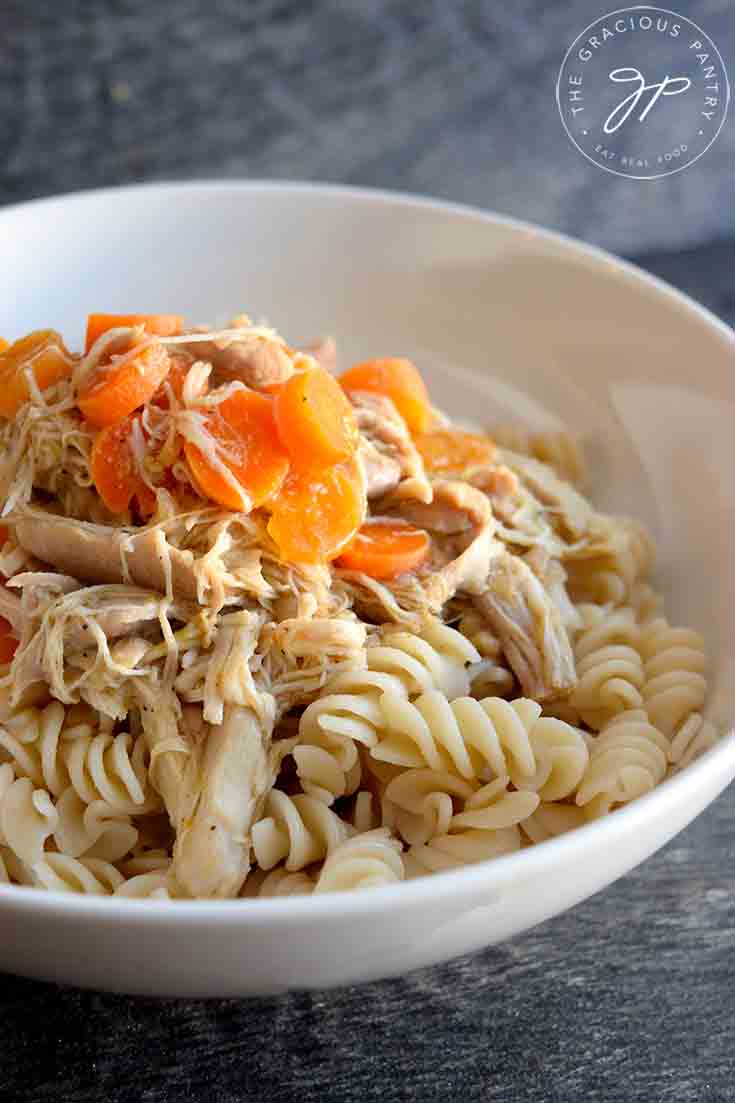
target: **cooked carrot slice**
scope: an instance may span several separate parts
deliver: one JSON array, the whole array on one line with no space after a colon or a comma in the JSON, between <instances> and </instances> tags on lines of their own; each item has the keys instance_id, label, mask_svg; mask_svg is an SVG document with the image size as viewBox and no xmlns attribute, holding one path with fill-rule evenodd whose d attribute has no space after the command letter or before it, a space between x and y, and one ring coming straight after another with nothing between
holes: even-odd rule
<instances>
[{"instance_id":1,"label":"cooked carrot slice","mask_svg":"<svg viewBox=\"0 0 735 1103\"><path fill-rule=\"evenodd\" d=\"M324 468L347 459L355 453L358 441L358 430L351 404L337 381L324 369L316 367L293 375L278 389L274 399L274 409L277 427L282 441L289 451L293 464L301 467Z\"/></svg>"},{"instance_id":2,"label":"cooked carrot slice","mask_svg":"<svg viewBox=\"0 0 735 1103\"><path fill-rule=\"evenodd\" d=\"M113 355L110 362L102 364L83 381L77 397L77 405L84 416L94 427L103 428L121 420L147 402L154 394L169 372L170 360L167 350L161 343L153 339L146 339L118 356Z\"/></svg>"},{"instance_id":3,"label":"cooked carrot slice","mask_svg":"<svg viewBox=\"0 0 735 1103\"><path fill-rule=\"evenodd\" d=\"M419 371L410 360L403 358L385 358L365 361L353 366L340 376L340 382L347 391L365 391L383 394L392 400L411 432L425 432L431 423L431 412L428 393Z\"/></svg>"},{"instance_id":4,"label":"cooked carrot slice","mask_svg":"<svg viewBox=\"0 0 735 1103\"><path fill-rule=\"evenodd\" d=\"M61 337L55 330L39 330L31 333L17 341L0 354L0 416L12 418L28 399L30 394L26 372L31 371L40 390L44 390L71 375L73 364L72 357L64 345Z\"/></svg>"},{"instance_id":5,"label":"cooked carrot slice","mask_svg":"<svg viewBox=\"0 0 735 1103\"><path fill-rule=\"evenodd\" d=\"M113 328L124 327L143 326L147 333L158 336L170 336L180 334L183 326L183 317L169 314L136 314L122 315L99 313L88 315L85 345L86 354L98 338L104 333Z\"/></svg>"},{"instance_id":6,"label":"cooked carrot slice","mask_svg":"<svg viewBox=\"0 0 735 1103\"><path fill-rule=\"evenodd\" d=\"M468 467L492 462L496 450L493 441L480 434L461 431L441 429L415 435L414 442L423 459L426 466L431 472L441 472L460 471Z\"/></svg>"},{"instance_id":7,"label":"cooked carrot slice","mask_svg":"<svg viewBox=\"0 0 735 1103\"><path fill-rule=\"evenodd\" d=\"M351 570L359 571L377 579L389 579L418 568L430 557L430 538L426 532L400 520L371 520L364 525L339 556L338 565Z\"/></svg>"},{"instance_id":8,"label":"cooked carrot slice","mask_svg":"<svg viewBox=\"0 0 735 1103\"><path fill-rule=\"evenodd\" d=\"M131 437L134 418L129 417L102 430L94 441L91 457L91 473L96 488L106 506L114 513L121 513L127 510L133 497L142 498L149 504L152 494L138 473L131 444ZM155 505L154 500L150 513Z\"/></svg>"},{"instance_id":9,"label":"cooked carrot slice","mask_svg":"<svg viewBox=\"0 0 735 1103\"><path fill-rule=\"evenodd\" d=\"M278 492L289 470L289 457L278 436L271 400L253 391L240 389L205 415L203 429L214 445L216 462L192 440L185 441L185 453L191 474L202 495L231 510L244 511L262 505ZM240 486L234 485L218 467L219 463L227 468Z\"/></svg>"},{"instance_id":10,"label":"cooked carrot slice","mask_svg":"<svg viewBox=\"0 0 735 1103\"><path fill-rule=\"evenodd\" d=\"M352 461L322 471L292 470L273 505L273 513L268 526L268 532L278 546L281 556L289 562L316 563L328 560L337 555L358 529L364 517L365 501L364 488L356 472Z\"/></svg>"},{"instance_id":11,"label":"cooked carrot slice","mask_svg":"<svg viewBox=\"0 0 735 1103\"><path fill-rule=\"evenodd\" d=\"M4 353L10 346L10 342L0 336L0 354Z\"/></svg>"},{"instance_id":12,"label":"cooked carrot slice","mask_svg":"<svg viewBox=\"0 0 735 1103\"><path fill-rule=\"evenodd\" d=\"M0 664L6 664L11 662L20 641L11 636L12 628L11 624L0 616Z\"/></svg>"}]
</instances>

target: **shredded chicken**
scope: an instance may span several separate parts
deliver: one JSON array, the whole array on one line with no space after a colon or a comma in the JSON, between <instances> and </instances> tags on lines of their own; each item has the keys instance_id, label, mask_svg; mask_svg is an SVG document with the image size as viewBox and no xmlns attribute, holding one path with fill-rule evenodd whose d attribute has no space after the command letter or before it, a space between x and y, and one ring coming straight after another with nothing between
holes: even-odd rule
<instances>
[{"instance_id":1,"label":"shredded chicken","mask_svg":"<svg viewBox=\"0 0 735 1103\"><path fill-rule=\"evenodd\" d=\"M184 894L194 897L229 897L237 895L245 880L250 867L250 829L260 814L265 798L272 787L276 776L270 751L273 721L267 726L250 709L228 706L220 726L200 726L198 736L190 739L191 752L187 759L186 770L190 778L186 811L178 816L178 826L171 870L172 879Z\"/></svg>"},{"instance_id":2,"label":"shredded chicken","mask_svg":"<svg viewBox=\"0 0 735 1103\"><path fill-rule=\"evenodd\" d=\"M509 664L519 681L525 696L541 701L563 695L576 685L576 671L571 647L559 610L540 581L524 560L500 547L500 551L492 558L487 588L475 596L475 603L500 641Z\"/></svg>"},{"instance_id":3,"label":"shredded chicken","mask_svg":"<svg viewBox=\"0 0 735 1103\"><path fill-rule=\"evenodd\" d=\"M403 419L390 399L373 393L352 391L350 395L362 439L360 452L366 471L368 485L367 494L370 499L393 492L395 499L415 500L427 503L431 501L432 491L425 473L422 460L412 441Z\"/></svg>"},{"instance_id":4,"label":"shredded chicken","mask_svg":"<svg viewBox=\"0 0 735 1103\"><path fill-rule=\"evenodd\" d=\"M276 334L261 330L254 332L248 316L242 315L234 319L228 328L243 330L243 334L206 341L199 341L183 346L198 359L207 361L212 365L215 379L219 381L239 381L250 387L260 389L283 382L290 377L294 370L293 360L284 343Z\"/></svg>"},{"instance_id":5,"label":"shredded chicken","mask_svg":"<svg viewBox=\"0 0 735 1103\"><path fill-rule=\"evenodd\" d=\"M436 535L435 544L444 536L444 562L433 562L421 579L431 610L438 610L458 591L473 593L481 592L485 586L493 551L494 522L489 502L483 494L465 482L454 480L439 480L433 483L433 498L430 504L407 502L401 503L401 516Z\"/></svg>"},{"instance_id":6,"label":"shredded chicken","mask_svg":"<svg viewBox=\"0 0 735 1103\"><path fill-rule=\"evenodd\" d=\"M519 476L540 502L549 509L559 527L567 538L573 541L579 540L588 532L594 516L594 511L585 498L568 483L563 482L548 465L530 457L504 452L503 457L508 467Z\"/></svg>"}]
</instances>

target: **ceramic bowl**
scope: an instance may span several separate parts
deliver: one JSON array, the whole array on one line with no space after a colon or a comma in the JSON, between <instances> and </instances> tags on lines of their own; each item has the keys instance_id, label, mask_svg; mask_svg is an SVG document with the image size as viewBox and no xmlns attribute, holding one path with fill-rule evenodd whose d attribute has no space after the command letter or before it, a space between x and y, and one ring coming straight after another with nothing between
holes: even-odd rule
<instances>
[{"instance_id":1,"label":"ceramic bowl","mask_svg":"<svg viewBox=\"0 0 735 1103\"><path fill-rule=\"evenodd\" d=\"M712 658L710 715L725 726L735 714L735 579L729 547L735 532L735 483L731 476L735 381L732 332L703 307L619 259L553 233L496 215L408 196L313 185L223 182L132 187L37 201L0 210L6 292L0 299L0 332L10 338L49 325L80 341L87 312L155 309L183 313L195 321L223 321L240 310L271 320L294 343L328 333L336 335L343 363L372 355L403 354L420 364L439 403L452 415L488 422L516 418L538 427L582 429L594 447L595 499L601 507L638 516L651 526L659 545L658 579L672 619L704 631ZM269 900L142 902L0 887L0 969L39 978L119 991L167 996L234 996L342 984L395 975L475 950L516 934L601 890L662 846L708 805L735 775L735 735L730 735L700 760L635 803L571 834L489 863L363 893Z\"/></svg>"}]
</instances>

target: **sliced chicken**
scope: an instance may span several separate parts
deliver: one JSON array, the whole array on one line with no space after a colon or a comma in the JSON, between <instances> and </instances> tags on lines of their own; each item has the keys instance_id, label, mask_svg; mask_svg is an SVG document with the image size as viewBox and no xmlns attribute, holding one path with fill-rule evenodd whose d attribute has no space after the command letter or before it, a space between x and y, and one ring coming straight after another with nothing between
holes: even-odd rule
<instances>
[{"instance_id":1,"label":"sliced chicken","mask_svg":"<svg viewBox=\"0 0 735 1103\"><path fill-rule=\"evenodd\" d=\"M351 391L350 397L362 439L360 453L366 472L369 498L381 497L392 492L396 498L414 500L427 503L431 501L431 487L426 477L422 459L412 441L404 421L391 400L384 396L367 392Z\"/></svg>"},{"instance_id":2,"label":"sliced chicken","mask_svg":"<svg viewBox=\"0 0 735 1103\"><path fill-rule=\"evenodd\" d=\"M491 562L487 588L475 596L475 603L500 641L507 661L521 684L524 695L541 701L563 695L576 685L576 673L572 649L557 606L526 562L500 546L499 554L494 555Z\"/></svg>"},{"instance_id":3,"label":"sliced chicken","mask_svg":"<svg viewBox=\"0 0 735 1103\"><path fill-rule=\"evenodd\" d=\"M488 495L491 503L494 515L503 522L510 523L518 507L519 481L517 475L504 464L494 464L485 468L481 468L472 472L468 479L470 483Z\"/></svg>"},{"instance_id":4,"label":"sliced chicken","mask_svg":"<svg viewBox=\"0 0 735 1103\"><path fill-rule=\"evenodd\" d=\"M137 532L128 532L110 527L64 518L39 509L27 509L15 524L16 538L21 546L40 560L83 581L97 583L121 583L130 579L139 586L165 593L167 588L167 568L170 563L171 581L174 595L197 601L198 590L194 556L188 551L181 551L168 544L161 530L147 529Z\"/></svg>"},{"instance_id":5,"label":"sliced chicken","mask_svg":"<svg viewBox=\"0 0 735 1103\"><path fill-rule=\"evenodd\" d=\"M171 874L177 892L196 898L225 898L237 896L250 868L250 828L260 815L266 795L272 788L282 755L271 753L272 729L250 709L228 706L221 726L210 726L203 721L200 709L191 705L181 713L174 693L161 700L160 687L150 684L142 687L141 714L143 728L151 754L151 781L162 797L176 834Z\"/></svg>"},{"instance_id":6,"label":"sliced chicken","mask_svg":"<svg viewBox=\"0 0 735 1103\"><path fill-rule=\"evenodd\" d=\"M437 611L458 591L477 593L484 591L492 557L498 553L493 537L495 525L490 505L484 493L464 482L452 480L440 480L432 483L433 499L430 504L411 502L401 502L400 515L407 520L445 540L440 541L450 550L444 552L445 562L435 562L422 580L423 587L432 606Z\"/></svg>"},{"instance_id":7,"label":"sliced chicken","mask_svg":"<svg viewBox=\"0 0 735 1103\"><path fill-rule=\"evenodd\" d=\"M249 319L236 319L230 324L232 328L243 328L243 339L231 338L209 341L197 341L184 346L196 359L211 362L215 382L241 381L247 386L258 389L284 382L294 373L293 359L280 339L246 332L250 325Z\"/></svg>"},{"instance_id":8,"label":"sliced chicken","mask_svg":"<svg viewBox=\"0 0 735 1103\"><path fill-rule=\"evenodd\" d=\"M362 435L359 451L366 475L367 495L369 499L381 497L393 491L399 484L401 480L402 469L399 460L381 451L366 437Z\"/></svg>"},{"instance_id":9,"label":"sliced chicken","mask_svg":"<svg viewBox=\"0 0 735 1103\"><path fill-rule=\"evenodd\" d=\"M596 515L594 510L587 500L568 483L561 480L550 466L528 456L506 452L504 458L509 468L519 476L524 484L539 501L553 512L555 523L573 540L579 540L588 532Z\"/></svg>"},{"instance_id":10,"label":"sliced chicken","mask_svg":"<svg viewBox=\"0 0 735 1103\"><path fill-rule=\"evenodd\" d=\"M64 685L64 669L66 661L90 649L97 649L97 640L93 625L103 634L108 644L125 637L137 635L147 626L158 622L159 600L154 594L129 587L103 587L103 592L78 588L51 601L38 622L36 630L19 648L13 660L12 673L13 680L12 699L18 701L28 688L40 681L45 681L60 700L67 700ZM25 603L21 601L20 606L28 629L29 614L25 610ZM19 578L33 578L31 574Z\"/></svg>"}]
</instances>

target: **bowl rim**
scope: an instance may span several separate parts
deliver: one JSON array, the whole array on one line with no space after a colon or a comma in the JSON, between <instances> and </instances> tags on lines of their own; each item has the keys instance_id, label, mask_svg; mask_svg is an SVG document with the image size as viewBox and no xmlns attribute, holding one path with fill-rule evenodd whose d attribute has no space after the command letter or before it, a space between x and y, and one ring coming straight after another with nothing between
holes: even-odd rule
<instances>
[{"instance_id":1,"label":"bowl rim","mask_svg":"<svg viewBox=\"0 0 735 1103\"><path fill-rule=\"evenodd\" d=\"M729 729L717 744L684 770L667 779L650 792L611 814L561 835L513 853L447 871L362 892L349 891L275 898L196 899L155 900L85 894L0 884L0 907L31 905L35 913L60 911L70 916L94 918L105 924L128 919L158 925L172 922L197 924L214 920L225 925L285 924L343 917L368 917L393 907L430 904L440 895L459 899L480 886L485 893L491 884L498 888L517 877L527 878L539 872L565 849L582 857L585 851L630 834L649 821L649 811L660 804L659 815L676 806L687 791L712 773L724 778L721 790L735 777L735 729ZM396 190L348 186L317 181L253 179L206 179L164 180L88 189L29 199L0 207L0 225L27 211L51 207L75 206L107 199L134 197L168 191L197 193L274 193L322 196L335 199L426 210L485 225L505 227L556 246L567 260L574 260L636 283L638 288L672 304L732 346L735 334L729 325L690 296L604 248L515 217L448 200Z\"/></svg>"}]
</instances>

